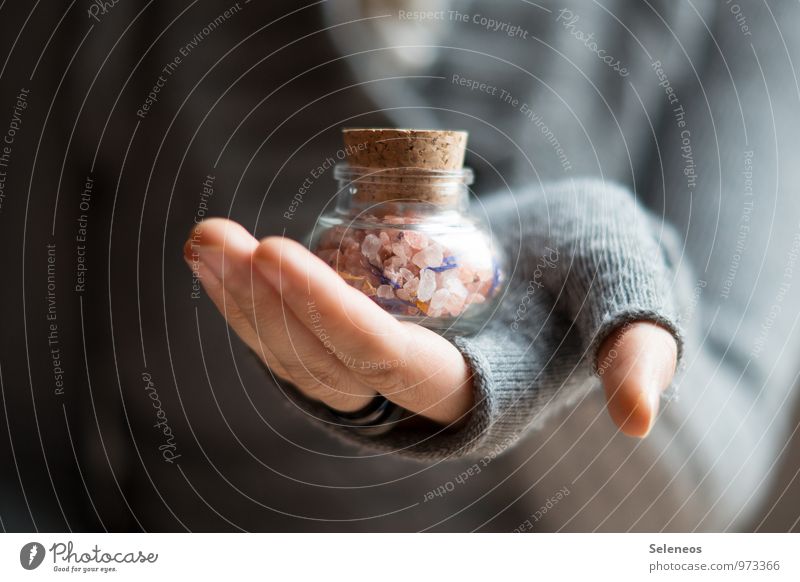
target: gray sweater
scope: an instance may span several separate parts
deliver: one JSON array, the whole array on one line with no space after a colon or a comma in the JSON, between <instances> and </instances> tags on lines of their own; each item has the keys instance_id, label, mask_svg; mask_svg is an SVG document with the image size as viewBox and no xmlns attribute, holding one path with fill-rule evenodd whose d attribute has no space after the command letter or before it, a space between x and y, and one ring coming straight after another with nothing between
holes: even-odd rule
<instances>
[{"instance_id":1,"label":"gray sweater","mask_svg":"<svg viewBox=\"0 0 800 582\"><path fill-rule=\"evenodd\" d=\"M293 400L345 438L361 446L430 462L464 456L487 463L508 448L533 485L555 492L562 483L581 491L582 508L553 522L559 527L731 528L754 511L786 438L786 422L798 370L800 297L794 271L800 251L800 197L796 195L800 92L790 61L800 56L800 43L792 32L800 21L798 5L746 6L746 27L726 5L663 3L671 29L645 5L607 1L604 7L580 2L569 8L508 3L492 13L496 22L531 24L530 37L497 23L496 32L480 18L482 4L454 3L469 20L443 29L435 42L449 48L423 49L432 64L417 69L405 62L408 74L428 73L442 78L408 86L401 96L372 87L375 98L403 125L453 126L453 118L473 124L473 150L478 157L498 146L506 159L492 160L512 185L496 195L481 197L497 238L515 260L512 281L495 318L475 336L454 339L475 375L476 404L460 429L395 430L381 437L364 437L338 426L326 411L297 397ZM680 346L679 374L653 434L643 443L627 441L609 429L593 365L600 341L614 328L632 320L654 320L672 331ZM498 92L449 89L441 105L433 88L455 83L453 75L474 79L516 96L525 106L502 101ZM393 55L379 53L352 65L367 81L391 69ZM633 494L640 512L617 517L614 511ZM339 38L344 53L355 52L356 41ZM384 23L388 29L402 26L395 14ZM436 23L413 24L430 34ZM430 108L407 108L409 98ZM394 32L374 25L389 40Z\"/></svg>"}]
</instances>

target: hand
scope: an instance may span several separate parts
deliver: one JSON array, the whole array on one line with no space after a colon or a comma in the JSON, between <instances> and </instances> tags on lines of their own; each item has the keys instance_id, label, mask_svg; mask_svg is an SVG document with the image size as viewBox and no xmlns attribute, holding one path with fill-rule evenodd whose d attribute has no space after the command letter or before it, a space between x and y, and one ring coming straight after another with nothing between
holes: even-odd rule
<instances>
[{"instance_id":1,"label":"hand","mask_svg":"<svg viewBox=\"0 0 800 582\"><path fill-rule=\"evenodd\" d=\"M408 323L401 323L360 292L349 286L328 266L298 243L282 237L268 237L259 242L237 223L221 219L210 219L198 225L183 250L190 268L195 269L209 296L239 336L277 376L292 383L308 397L343 412L354 411L364 407L375 394L379 393L403 408L442 424L454 423L467 415L475 402L469 369L459 351L449 342L430 330Z\"/></svg>"},{"instance_id":2,"label":"hand","mask_svg":"<svg viewBox=\"0 0 800 582\"><path fill-rule=\"evenodd\" d=\"M677 358L677 345L671 333L658 325L648 322L635 322L620 327L606 338L598 351L597 368L603 380L609 414L620 429L630 436L643 437L647 435L655 422L661 394L670 384L675 373Z\"/></svg>"},{"instance_id":3,"label":"hand","mask_svg":"<svg viewBox=\"0 0 800 582\"><path fill-rule=\"evenodd\" d=\"M242 340L280 377L296 385L305 395L343 412L358 410L377 392L402 407L444 425L463 419L475 403L470 371L458 350L446 340L421 326L399 322L345 282L325 264L295 241L273 236L259 242L237 223L214 218L199 225L183 249L188 265L197 272L209 296ZM652 323L638 322L621 327L606 339L599 350L598 362L612 420L627 435L642 437L648 433L657 415L659 395L670 383L675 370L677 347L670 333Z\"/></svg>"}]
</instances>

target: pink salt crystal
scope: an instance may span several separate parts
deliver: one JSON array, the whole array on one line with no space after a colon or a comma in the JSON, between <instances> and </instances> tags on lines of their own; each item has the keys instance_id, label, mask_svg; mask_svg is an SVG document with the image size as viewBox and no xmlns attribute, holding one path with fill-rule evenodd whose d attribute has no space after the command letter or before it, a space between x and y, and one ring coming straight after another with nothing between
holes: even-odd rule
<instances>
[{"instance_id":1,"label":"pink salt crystal","mask_svg":"<svg viewBox=\"0 0 800 582\"><path fill-rule=\"evenodd\" d=\"M405 265L407 261L407 257L405 253L404 249L401 244L395 242L392 246L392 251L396 257L402 259Z\"/></svg>"},{"instance_id":2,"label":"pink salt crystal","mask_svg":"<svg viewBox=\"0 0 800 582\"><path fill-rule=\"evenodd\" d=\"M412 278L407 281L402 288L411 295L416 294L419 286L420 280L416 276L412 276Z\"/></svg>"},{"instance_id":3,"label":"pink salt crystal","mask_svg":"<svg viewBox=\"0 0 800 582\"><path fill-rule=\"evenodd\" d=\"M429 309L427 313L428 316L431 317L437 318L442 316L443 314L442 309Z\"/></svg>"},{"instance_id":4,"label":"pink salt crystal","mask_svg":"<svg viewBox=\"0 0 800 582\"><path fill-rule=\"evenodd\" d=\"M395 297L394 292L391 286L383 284L385 285L379 285L376 291L378 297L380 298L391 299Z\"/></svg>"},{"instance_id":5,"label":"pink salt crystal","mask_svg":"<svg viewBox=\"0 0 800 582\"><path fill-rule=\"evenodd\" d=\"M446 286L448 290L452 293L461 297L466 297L467 293L467 289L459 279L455 278L448 278L446 281Z\"/></svg>"},{"instance_id":6,"label":"pink salt crystal","mask_svg":"<svg viewBox=\"0 0 800 582\"><path fill-rule=\"evenodd\" d=\"M383 271L383 277L389 281L393 285L399 285L399 274L395 271L394 271L388 269Z\"/></svg>"},{"instance_id":7,"label":"pink salt crystal","mask_svg":"<svg viewBox=\"0 0 800 582\"><path fill-rule=\"evenodd\" d=\"M427 236L422 233L415 231L411 230L403 231L403 239L407 241L412 248L417 249L422 249L428 246L429 240Z\"/></svg>"},{"instance_id":8,"label":"pink salt crystal","mask_svg":"<svg viewBox=\"0 0 800 582\"><path fill-rule=\"evenodd\" d=\"M408 259L413 255L413 251L410 244L406 240L402 240L393 244L392 245L392 251L397 257L402 258L404 262L408 262Z\"/></svg>"},{"instance_id":9,"label":"pink salt crystal","mask_svg":"<svg viewBox=\"0 0 800 582\"><path fill-rule=\"evenodd\" d=\"M382 231L379 236L382 245L386 250L390 250L391 246L391 241L389 236L386 232Z\"/></svg>"},{"instance_id":10,"label":"pink salt crystal","mask_svg":"<svg viewBox=\"0 0 800 582\"><path fill-rule=\"evenodd\" d=\"M469 293L477 293L479 288L481 284L479 280L475 282L470 282L466 284L466 287Z\"/></svg>"},{"instance_id":11,"label":"pink salt crystal","mask_svg":"<svg viewBox=\"0 0 800 582\"><path fill-rule=\"evenodd\" d=\"M464 283L470 283L474 281L474 277L475 275L473 270L469 267L463 267L458 270L458 276L460 280Z\"/></svg>"},{"instance_id":12,"label":"pink salt crystal","mask_svg":"<svg viewBox=\"0 0 800 582\"><path fill-rule=\"evenodd\" d=\"M359 276L363 270L364 270L362 264L360 255L359 257L354 256L351 254L346 254L343 266L343 270L353 275Z\"/></svg>"},{"instance_id":13,"label":"pink salt crystal","mask_svg":"<svg viewBox=\"0 0 800 582\"><path fill-rule=\"evenodd\" d=\"M466 287L456 278L451 278L446 281L446 287L449 293L449 296L445 305L445 308L449 311L451 315L456 316L460 314L463 310L468 293Z\"/></svg>"},{"instance_id":14,"label":"pink salt crystal","mask_svg":"<svg viewBox=\"0 0 800 582\"><path fill-rule=\"evenodd\" d=\"M344 258L347 263L360 264L364 258L359 248L354 248L350 247L342 250Z\"/></svg>"},{"instance_id":15,"label":"pink salt crystal","mask_svg":"<svg viewBox=\"0 0 800 582\"><path fill-rule=\"evenodd\" d=\"M458 316L464 311L465 305L465 297L461 297L454 295L450 295L445 305L445 309L453 316Z\"/></svg>"},{"instance_id":16,"label":"pink salt crystal","mask_svg":"<svg viewBox=\"0 0 800 582\"><path fill-rule=\"evenodd\" d=\"M404 267L400 267L399 269L399 273L403 281L407 282L411 280L415 277L414 273Z\"/></svg>"},{"instance_id":17,"label":"pink salt crystal","mask_svg":"<svg viewBox=\"0 0 800 582\"><path fill-rule=\"evenodd\" d=\"M449 313L452 317L457 317L463 313L465 306L464 302L456 303L449 301L445 308Z\"/></svg>"},{"instance_id":18,"label":"pink salt crystal","mask_svg":"<svg viewBox=\"0 0 800 582\"><path fill-rule=\"evenodd\" d=\"M432 244L419 252L412 257L412 262L421 268L430 267L437 267L441 265L443 260L443 250L441 246L437 244Z\"/></svg>"},{"instance_id":19,"label":"pink salt crystal","mask_svg":"<svg viewBox=\"0 0 800 582\"><path fill-rule=\"evenodd\" d=\"M472 293L467 296L465 303L468 305L473 304L480 304L485 302L485 297L478 293Z\"/></svg>"},{"instance_id":20,"label":"pink salt crystal","mask_svg":"<svg viewBox=\"0 0 800 582\"><path fill-rule=\"evenodd\" d=\"M394 271L397 271L405 265L405 261L398 257L394 256L384 261L384 267L385 267Z\"/></svg>"},{"instance_id":21,"label":"pink salt crystal","mask_svg":"<svg viewBox=\"0 0 800 582\"><path fill-rule=\"evenodd\" d=\"M396 297L404 301L411 301L411 296L409 292L405 288L401 288L396 291Z\"/></svg>"},{"instance_id":22,"label":"pink salt crystal","mask_svg":"<svg viewBox=\"0 0 800 582\"><path fill-rule=\"evenodd\" d=\"M491 288L492 282L489 280L482 280L478 288L477 292L485 296L489 296L489 291Z\"/></svg>"},{"instance_id":23,"label":"pink salt crystal","mask_svg":"<svg viewBox=\"0 0 800 582\"><path fill-rule=\"evenodd\" d=\"M439 289L435 291L430 301L429 310L440 310L445 307L450 297L450 292L446 289Z\"/></svg>"},{"instance_id":24,"label":"pink salt crystal","mask_svg":"<svg viewBox=\"0 0 800 582\"><path fill-rule=\"evenodd\" d=\"M339 246L343 252L360 249L360 242L354 238L349 236L341 239Z\"/></svg>"},{"instance_id":25,"label":"pink salt crystal","mask_svg":"<svg viewBox=\"0 0 800 582\"><path fill-rule=\"evenodd\" d=\"M377 254L381 247L381 242L379 238L372 234L368 234L365 238L361 246L361 250L362 254L371 260L377 258Z\"/></svg>"},{"instance_id":26,"label":"pink salt crystal","mask_svg":"<svg viewBox=\"0 0 800 582\"><path fill-rule=\"evenodd\" d=\"M379 279L365 263L368 265L366 258L359 256L359 257L348 260L343 269L339 269L350 278L361 279L370 283L371 285L376 286L380 284Z\"/></svg>"},{"instance_id":27,"label":"pink salt crystal","mask_svg":"<svg viewBox=\"0 0 800 582\"><path fill-rule=\"evenodd\" d=\"M436 281L434 272L426 269L422 273L419 281L419 285L417 291L417 296L419 300L425 302L431 299L436 289Z\"/></svg>"},{"instance_id":28,"label":"pink salt crystal","mask_svg":"<svg viewBox=\"0 0 800 582\"><path fill-rule=\"evenodd\" d=\"M439 273L439 280L442 285L447 284L452 280L461 284L461 283L458 279L458 269L452 268Z\"/></svg>"}]
</instances>

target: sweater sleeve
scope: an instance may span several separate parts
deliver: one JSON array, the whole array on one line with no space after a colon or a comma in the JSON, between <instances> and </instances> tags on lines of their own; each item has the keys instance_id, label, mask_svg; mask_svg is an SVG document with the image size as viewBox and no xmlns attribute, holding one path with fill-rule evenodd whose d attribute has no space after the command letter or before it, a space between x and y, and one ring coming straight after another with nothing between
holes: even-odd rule
<instances>
[{"instance_id":1,"label":"sweater sleeve","mask_svg":"<svg viewBox=\"0 0 800 582\"><path fill-rule=\"evenodd\" d=\"M509 283L495 318L477 334L453 339L471 368L476 395L474 408L458 428L434 426L410 429L400 425L384 435L369 437L336 425L333 415L287 388L290 399L342 437L361 445L426 461L465 456L476 457L493 456L513 445L526 431L538 427L550 414L575 402L599 384L593 371L598 345L614 328L634 320L654 320L672 332L681 345L675 302L671 293L672 268L651 217L636 204L631 192L617 185L591 180L559 182L537 190L529 189L516 196L493 197L487 204L493 233L511 258Z\"/></svg>"}]
</instances>

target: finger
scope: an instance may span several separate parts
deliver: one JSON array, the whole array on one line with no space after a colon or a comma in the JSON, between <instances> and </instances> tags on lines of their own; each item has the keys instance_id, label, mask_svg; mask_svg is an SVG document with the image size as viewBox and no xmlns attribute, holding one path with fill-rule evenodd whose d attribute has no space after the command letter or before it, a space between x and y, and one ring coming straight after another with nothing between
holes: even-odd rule
<instances>
[{"instance_id":1,"label":"finger","mask_svg":"<svg viewBox=\"0 0 800 582\"><path fill-rule=\"evenodd\" d=\"M383 310L364 294L347 284L335 271L297 242L281 237L270 237L261 241L254 254L254 265L273 286L280 291L281 298L300 320L313 332L324 328L329 335L337 353L344 359L360 362L394 361L403 357L408 339L404 327L392 316ZM309 317L309 313L315 314L313 319Z\"/></svg>"},{"instance_id":2,"label":"finger","mask_svg":"<svg viewBox=\"0 0 800 582\"><path fill-rule=\"evenodd\" d=\"M675 372L677 360L677 345L671 333L656 324L648 322L637 322L621 327L604 341L598 354L598 370L603 380L609 414L617 426L626 434L637 437L644 437L649 433L657 416L661 394L670 384Z\"/></svg>"},{"instance_id":3,"label":"finger","mask_svg":"<svg viewBox=\"0 0 800 582\"><path fill-rule=\"evenodd\" d=\"M434 332L408 322L407 327L410 335L408 358L410 363L405 372L401 389L384 395L404 408L420 414L436 422L447 425L462 421L474 406L474 391L471 372L462 355L455 346Z\"/></svg>"},{"instance_id":4,"label":"finger","mask_svg":"<svg viewBox=\"0 0 800 582\"><path fill-rule=\"evenodd\" d=\"M258 354L272 371L284 379L288 379L288 374L269 349L259 340L257 332L253 327L249 317L240 309L231 295L216 277L199 259L199 254L192 250L191 239L184 246L184 259L200 281L208 296L223 315L229 325L251 350Z\"/></svg>"},{"instance_id":5,"label":"finger","mask_svg":"<svg viewBox=\"0 0 800 582\"><path fill-rule=\"evenodd\" d=\"M352 363L352 367L361 373L366 383L400 406L438 422L447 423L457 420L471 408L474 396L467 366L458 350L449 342L433 332L412 324L402 324L359 291L351 287L326 264L296 242L281 238L268 238L263 240L254 254L254 265L280 290L282 299L302 322L313 331L325 330L336 349L337 357Z\"/></svg>"},{"instance_id":6,"label":"finger","mask_svg":"<svg viewBox=\"0 0 800 582\"><path fill-rule=\"evenodd\" d=\"M239 225L218 218L203 222L203 233L197 246L201 262L219 279L255 332L258 345L263 345L272 353L294 384L308 396L341 411L352 411L363 407L376 392L359 382L330 352L317 337L301 324L291 312L284 309L277 291L252 268L253 251L259 244Z\"/></svg>"},{"instance_id":7,"label":"finger","mask_svg":"<svg viewBox=\"0 0 800 582\"><path fill-rule=\"evenodd\" d=\"M245 248L257 246L257 241L238 224L227 221L217 222L201 223L194 228L184 246L184 258L189 266L197 275L209 296L228 323L242 340L254 351L261 356L263 361L276 373L286 379L286 372L272 353L264 344L260 342L248 316L242 312L231 295L227 292L219 279L200 259L199 250L199 245L206 237L203 232L207 226L211 228L224 227L226 235L229 229L236 234L237 243Z\"/></svg>"}]
</instances>

